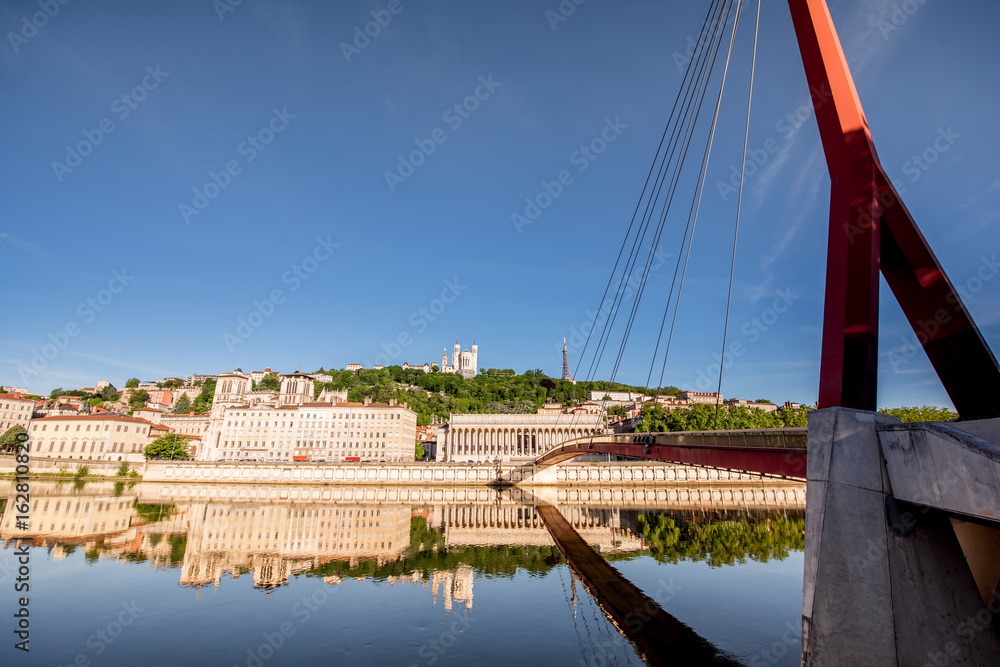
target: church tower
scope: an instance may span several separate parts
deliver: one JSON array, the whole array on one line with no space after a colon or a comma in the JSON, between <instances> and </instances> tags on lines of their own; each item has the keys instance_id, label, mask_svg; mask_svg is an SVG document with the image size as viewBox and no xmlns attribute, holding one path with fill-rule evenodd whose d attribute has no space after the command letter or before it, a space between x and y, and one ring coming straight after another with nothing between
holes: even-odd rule
<instances>
[{"instance_id":1,"label":"church tower","mask_svg":"<svg viewBox=\"0 0 1000 667\"><path fill-rule=\"evenodd\" d=\"M478 348L475 338L471 348L472 357L471 366L472 370L474 374L478 373Z\"/></svg>"}]
</instances>

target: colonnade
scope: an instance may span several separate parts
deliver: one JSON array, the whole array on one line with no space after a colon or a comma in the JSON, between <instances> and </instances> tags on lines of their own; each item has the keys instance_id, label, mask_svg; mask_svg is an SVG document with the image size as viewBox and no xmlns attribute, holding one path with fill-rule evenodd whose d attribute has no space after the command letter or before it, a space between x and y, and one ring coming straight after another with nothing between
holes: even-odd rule
<instances>
[{"instance_id":1,"label":"colonnade","mask_svg":"<svg viewBox=\"0 0 1000 667\"><path fill-rule=\"evenodd\" d=\"M593 430L583 427L472 427L459 426L450 428L446 434L445 452L447 461L492 461L497 458L505 461L513 458L532 459L569 440L594 435Z\"/></svg>"}]
</instances>

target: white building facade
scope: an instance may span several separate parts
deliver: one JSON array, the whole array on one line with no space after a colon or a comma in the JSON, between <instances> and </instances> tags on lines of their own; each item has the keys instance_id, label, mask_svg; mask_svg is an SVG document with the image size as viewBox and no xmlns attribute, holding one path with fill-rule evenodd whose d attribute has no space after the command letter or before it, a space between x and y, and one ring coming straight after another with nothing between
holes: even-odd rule
<instances>
[{"instance_id":1,"label":"white building facade","mask_svg":"<svg viewBox=\"0 0 1000 667\"><path fill-rule=\"evenodd\" d=\"M452 415L447 425L438 430L437 460L448 462L492 462L498 459L505 463L525 463L571 439L604 433L604 417L599 414L542 413L538 414L464 414Z\"/></svg>"},{"instance_id":2,"label":"white building facade","mask_svg":"<svg viewBox=\"0 0 1000 667\"><path fill-rule=\"evenodd\" d=\"M474 340L470 350L462 351L460 344L456 341L453 350L452 359L452 363L448 365L447 352L446 348L443 352L440 369L444 373L450 373L462 375L465 379L470 379L474 377L478 374L478 347Z\"/></svg>"},{"instance_id":3,"label":"white building facade","mask_svg":"<svg viewBox=\"0 0 1000 667\"><path fill-rule=\"evenodd\" d=\"M27 430L32 419L35 401L14 394L0 393L0 435L13 426L19 425Z\"/></svg>"},{"instance_id":4,"label":"white building facade","mask_svg":"<svg viewBox=\"0 0 1000 667\"><path fill-rule=\"evenodd\" d=\"M416 430L416 414L405 405L390 403L347 403L339 399L347 397L341 392L321 393L318 402L314 397L314 380L308 375L297 373L281 376L281 392L251 391L251 377L240 373L227 373L218 377L212 409L198 459L212 461L342 461L348 458L378 461L414 461Z\"/></svg>"},{"instance_id":5,"label":"white building facade","mask_svg":"<svg viewBox=\"0 0 1000 667\"><path fill-rule=\"evenodd\" d=\"M31 456L38 458L59 458L141 462L145 460L142 451L155 437L151 423L143 419L121 415L105 414L90 414L51 416L33 420L29 432L31 440Z\"/></svg>"}]
</instances>

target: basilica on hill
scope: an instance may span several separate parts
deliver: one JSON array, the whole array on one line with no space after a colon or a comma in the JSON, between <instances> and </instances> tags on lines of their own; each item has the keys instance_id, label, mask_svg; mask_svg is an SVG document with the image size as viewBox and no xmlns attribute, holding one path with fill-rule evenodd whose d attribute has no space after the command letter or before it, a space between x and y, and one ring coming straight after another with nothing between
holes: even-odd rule
<instances>
[{"instance_id":1,"label":"basilica on hill","mask_svg":"<svg viewBox=\"0 0 1000 667\"><path fill-rule=\"evenodd\" d=\"M478 347L474 339L471 348L461 352L461 347L457 340L454 345L451 364L448 365L447 350L443 350L440 368L440 372L458 374L467 379L470 379L476 376L478 372Z\"/></svg>"}]
</instances>

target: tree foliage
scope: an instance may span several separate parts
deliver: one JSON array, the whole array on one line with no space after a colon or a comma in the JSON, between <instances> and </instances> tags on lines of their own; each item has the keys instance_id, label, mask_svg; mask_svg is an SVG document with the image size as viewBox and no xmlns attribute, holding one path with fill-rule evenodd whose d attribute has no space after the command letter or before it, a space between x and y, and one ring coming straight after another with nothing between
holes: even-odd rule
<instances>
[{"instance_id":1,"label":"tree foliage","mask_svg":"<svg viewBox=\"0 0 1000 667\"><path fill-rule=\"evenodd\" d=\"M423 444L418 441L415 445L415 460L422 460L426 454L426 451Z\"/></svg>"},{"instance_id":2,"label":"tree foliage","mask_svg":"<svg viewBox=\"0 0 1000 667\"><path fill-rule=\"evenodd\" d=\"M132 392L129 397L129 402L128 404L131 409L135 409L143 407L150 401L150 397L149 392L143 389L139 389Z\"/></svg>"},{"instance_id":3,"label":"tree foliage","mask_svg":"<svg viewBox=\"0 0 1000 667\"><path fill-rule=\"evenodd\" d=\"M305 573L308 577L321 577L338 575L344 578L353 577L368 577L378 580L393 576L409 575L416 570L425 573L442 570L454 570L460 565L469 565L480 575L510 578L521 570L536 575L545 574L553 567L563 562L562 555L556 546L472 546L454 549L447 549L443 534L428 527L425 518L415 516L411 519L410 544L400 559L392 562L382 562L378 560L364 560L352 565L350 561L331 561L315 567Z\"/></svg>"},{"instance_id":4,"label":"tree foliage","mask_svg":"<svg viewBox=\"0 0 1000 667\"><path fill-rule=\"evenodd\" d=\"M140 381L136 378L131 378L126 381L125 388L133 388L138 387Z\"/></svg>"},{"instance_id":5,"label":"tree foliage","mask_svg":"<svg viewBox=\"0 0 1000 667\"><path fill-rule=\"evenodd\" d=\"M205 381L201 386L201 393L195 399L193 405L193 411L197 414L203 414L211 409L213 401L217 381L213 378Z\"/></svg>"},{"instance_id":6,"label":"tree foliage","mask_svg":"<svg viewBox=\"0 0 1000 667\"><path fill-rule=\"evenodd\" d=\"M185 414L191 410L191 402L186 393L180 396L175 403L172 410L173 414Z\"/></svg>"},{"instance_id":7,"label":"tree foliage","mask_svg":"<svg viewBox=\"0 0 1000 667\"><path fill-rule=\"evenodd\" d=\"M254 382L251 388L255 391L263 390L272 391L280 391L281 387L281 382L278 374L273 372L264 375L259 383Z\"/></svg>"},{"instance_id":8,"label":"tree foliage","mask_svg":"<svg viewBox=\"0 0 1000 667\"><path fill-rule=\"evenodd\" d=\"M143 455L147 459L189 460L190 456L187 444L188 439L184 435L173 433L169 433L156 439L144 448Z\"/></svg>"},{"instance_id":9,"label":"tree foliage","mask_svg":"<svg viewBox=\"0 0 1000 667\"><path fill-rule=\"evenodd\" d=\"M698 404L688 407L665 408L661 405L646 403L637 417L635 431L640 432L652 432L745 429L774 428L803 427L807 425L807 414L811 407L807 406L797 410L786 408L780 408L774 412L766 412L759 408L734 407L720 406L717 417L715 406L708 404Z\"/></svg>"},{"instance_id":10,"label":"tree foliage","mask_svg":"<svg viewBox=\"0 0 1000 667\"><path fill-rule=\"evenodd\" d=\"M585 402L589 391L629 391L649 394L662 393L668 389L676 393L676 386L648 390L618 383L600 382L572 382L546 377L541 370L532 369L519 376L511 369L487 369L469 380L457 374L435 372L429 373L393 365L380 370L368 369L359 372L330 370L331 382L316 384L317 393L323 389L348 392L348 401L360 402L369 397L376 402L386 402L390 399L408 403L418 416L418 424L427 426L433 418L446 419L451 413L533 413L549 399L570 406Z\"/></svg>"},{"instance_id":11,"label":"tree foliage","mask_svg":"<svg viewBox=\"0 0 1000 667\"><path fill-rule=\"evenodd\" d=\"M917 407L910 407L886 408L878 411L881 413L899 417L903 423L912 422L924 422L931 421L944 422L953 420L958 418L958 414L947 408L925 405Z\"/></svg>"},{"instance_id":12,"label":"tree foliage","mask_svg":"<svg viewBox=\"0 0 1000 667\"><path fill-rule=\"evenodd\" d=\"M17 450L21 444L17 437L18 434L27 432L25 428L19 424L15 424L6 430L0 437L0 451L7 452Z\"/></svg>"},{"instance_id":13,"label":"tree foliage","mask_svg":"<svg viewBox=\"0 0 1000 667\"><path fill-rule=\"evenodd\" d=\"M783 560L791 552L804 550L804 519L771 514L752 514L733 517L715 514L693 516L686 512L668 512L654 515L639 514L637 518L637 525L655 558L662 562L676 563L680 560L704 561L712 567L745 563L748 558L761 563L772 559Z\"/></svg>"}]
</instances>

